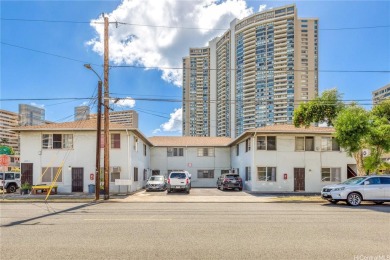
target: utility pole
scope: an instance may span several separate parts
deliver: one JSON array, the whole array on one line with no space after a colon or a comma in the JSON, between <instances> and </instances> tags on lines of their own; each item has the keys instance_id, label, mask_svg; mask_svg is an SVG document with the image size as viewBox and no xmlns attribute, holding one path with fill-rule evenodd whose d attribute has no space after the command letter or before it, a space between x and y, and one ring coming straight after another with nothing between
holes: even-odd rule
<instances>
[{"instance_id":1,"label":"utility pole","mask_svg":"<svg viewBox=\"0 0 390 260\"><path fill-rule=\"evenodd\" d=\"M96 161L95 182L95 200L97 201L99 200L100 190L100 165L101 137L101 116L102 96L102 82L100 79L98 82L98 100L97 121L97 132L96 153Z\"/></svg>"},{"instance_id":2,"label":"utility pole","mask_svg":"<svg viewBox=\"0 0 390 260\"><path fill-rule=\"evenodd\" d=\"M108 76L109 70L109 48L108 27L109 23L108 21L108 17L104 17L104 190L105 192L104 199L107 200L109 199L109 144L110 146L109 137L109 83L108 79L109 75Z\"/></svg>"}]
</instances>

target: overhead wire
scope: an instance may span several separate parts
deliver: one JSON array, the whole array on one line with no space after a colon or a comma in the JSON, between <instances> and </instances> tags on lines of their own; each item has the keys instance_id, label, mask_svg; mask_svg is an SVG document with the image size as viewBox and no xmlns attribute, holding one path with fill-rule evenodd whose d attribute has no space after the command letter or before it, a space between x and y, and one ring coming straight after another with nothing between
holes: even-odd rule
<instances>
[{"instance_id":1,"label":"overhead wire","mask_svg":"<svg viewBox=\"0 0 390 260\"><path fill-rule=\"evenodd\" d=\"M144 27L160 28L173 29L178 29L195 30L224 31L231 29L229 28L214 28L192 27L179 26L165 25L160 25L146 24L132 23L120 21L111 21L108 23L112 24L119 25L117 24L124 25ZM14 18L0 18L0 20L7 21L30 22L60 23L81 24L97 24L104 25L104 22L90 21L83 21L61 20L56 20L36 19ZM315 30L322 31L326 31L349 30L371 29L388 28L389 29L390 25L375 25L371 26L365 26L351 27L329 28L319 28Z\"/></svg>"}]
</instances>

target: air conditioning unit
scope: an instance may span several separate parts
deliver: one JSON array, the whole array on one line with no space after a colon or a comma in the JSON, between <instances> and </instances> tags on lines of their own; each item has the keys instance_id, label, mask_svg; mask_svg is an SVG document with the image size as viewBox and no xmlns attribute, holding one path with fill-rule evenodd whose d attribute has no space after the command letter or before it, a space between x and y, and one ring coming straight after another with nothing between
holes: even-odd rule
<instances>
[{"instance_id":1,"label":"air conditioning unit","mask_svg":"<svg viewBox=\"0 0 390 260\"><path fill-rule=\"evenodd\" d=\"M121 172L121 167L119 166L117 167L112 167L112 172Z\"/></svg>"}]
</instances>

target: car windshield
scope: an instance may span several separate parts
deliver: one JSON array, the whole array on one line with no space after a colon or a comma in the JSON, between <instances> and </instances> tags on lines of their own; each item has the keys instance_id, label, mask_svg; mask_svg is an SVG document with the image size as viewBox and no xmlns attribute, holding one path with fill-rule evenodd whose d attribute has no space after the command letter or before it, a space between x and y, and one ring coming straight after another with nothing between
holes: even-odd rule
<instances>
[{"instance_id":1,"label":"car windshield","mask_svg":"<svg viewBox=\"0 0 390 260\"><path fill-rule=\"evenodd\" d=\"M184 179L186 178L186 174L184 173L171 173L170 178Z\"/></svg>"},{"instance_id":2,"label":"car windshield","mask_svg":"<svg viewBox=\"0 0 390 260\"><path fill-rule=\"evenodd\" d=\"M239 177L239 175L226 175L225 178L231 179L235 179Z\"/></svg>"},{"instance_id":3,"label":"car windshield","mask_svg":"<svg viewBox=\"0 0 390 260\"><path fill-rule=\"evenodd\" d=\"M164 180L163 176L151 176L149 180L150 181L163 181Z\"/></svg>"},{"instance_id":4,"label":"car windshield","mask_svg":"<svg viewBox=\"0 0 390 260\"><path fill-rule=\"evenodd\" d=\"M3 179L3 173L0 173L0 179Z\"/></svg>"},{"instance_id":5,"label":"car windshield","mask_svg":"<svg viewBox=\"0 0 390 260\"><path fill-rule=\"evenodd\" d=\"M351 178L341 183L341 184L345 184L350 185L357 184L364 180L365 179L367 178L365 177L353 177L355 178Z\"/></svg>"}]
</instances>

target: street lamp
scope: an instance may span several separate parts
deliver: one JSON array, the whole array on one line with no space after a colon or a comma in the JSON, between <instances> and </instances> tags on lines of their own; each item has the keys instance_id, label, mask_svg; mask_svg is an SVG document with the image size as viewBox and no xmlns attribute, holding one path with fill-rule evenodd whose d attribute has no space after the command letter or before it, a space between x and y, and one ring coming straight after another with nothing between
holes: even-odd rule
<instances>
[{"instance_id":1,"label":"street lamp","mask_svg":"<svg viewBox=\"0 0 390 260\"><path fill-rule=\"evenodd\" d=\"M84 64L84 67L90 70L96 74L99 79L98 84L98 98L97 125L97 129L96 150L96 158L95 179L95 200L97 201L99 200L100 188L100 161L101 131L101 109L102 101L101 103L102 97L102 80L98 74L96 72L91 66L90 64ZM104 181L106 182L105 178Z\"/></svg>"}]
</instances>

